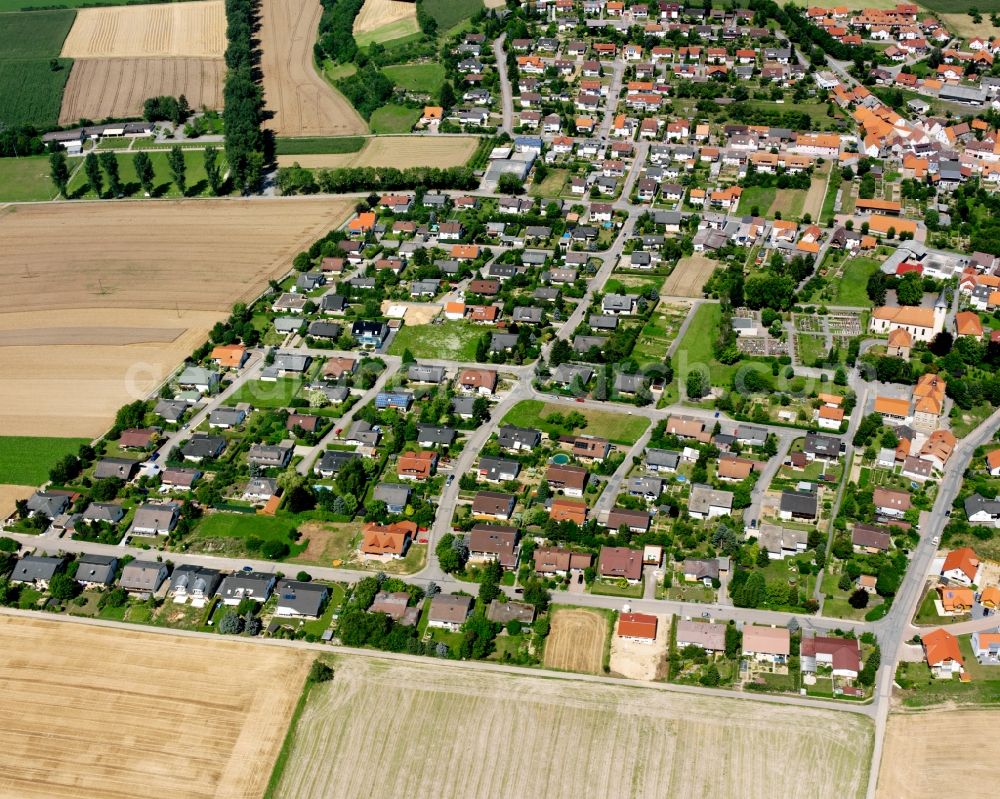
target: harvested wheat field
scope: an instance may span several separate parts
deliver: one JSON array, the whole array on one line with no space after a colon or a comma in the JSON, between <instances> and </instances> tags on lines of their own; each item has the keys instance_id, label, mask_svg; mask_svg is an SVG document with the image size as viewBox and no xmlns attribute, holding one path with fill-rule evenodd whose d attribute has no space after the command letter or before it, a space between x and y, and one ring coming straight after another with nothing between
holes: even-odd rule
<instances>
[{"instance_id":1,"label":"harvested wheat field","mask_svg":"<svg viewBox=\"0 0 1000 799\"><path fill-rule=\"evenodd\" d=\"M548 799L709 796L771 799L777 796L806 796L816 799L850 799L864 794L871 737L870 721L855 714L785 707L747 700L721 699L570 679L545 679L430 661L417 663L339 656L333 680L314 687L296 728L290 755L275 794L282 799L303 799L364 796L368 799L491 799L495 797L544 797ZM358 756L358 752L378 752L377 763Z\"/></svg>"},{"instance_id":2,"label":"harvested wheat field","mask_svg":"<svg viewBox=\"0 0 1000 799\"><path fill-rule=\"evenodd\" d=\"M351 135L368 132L367 125L347 99L334 90L316 70L314 64L314 46L322 10L319 0L263 0L261 7L261 36L263 83L266 108L275 115L265 124L281 136L324 136Z\"/></svg>"},{"instance_id":3,"label":"harvested wheat field","mask_svg":"<svg viewBox=\"0 0 1000 799\"><path fill-rule=\"evenodd\" d=\"M404 19L416 19L416 3L405 0L366 0L354 22L353 33L357 34L371 31Z\"/></svg>"},{"instance_id":4,"label":"harvested wheat field","mask_svg":"<svg viewBox=\"0 0 1000 799\"><path fill-rule=\"evenodd\" d=\"M14 512L16 501L20 499L27 499L36 490L34 487L9 484L0 484L0 520L5 518Z\"/></svg>"},{"instance_id":5,"label":"harvested wheat field","mask_svg":"<svg viewBox=\"0 0 1000 799\"><path fill-rule=\"evenodd\" d=\"M74 23L63 45L61 56L68 58L223 57L226 45L226 24L223 0L199 0L190 2L83 9L77 11Z\"/></svg>"},{"instance_id":6,"label":"harvested wheat field","mask_svg":"<svg viewBox=\"0 0 1000 799\"><path fill-rule=\"evenodd\" d=\"M261 797L312 659L302 653L282 648L145 633L133 629L111 628L4 615L0 617L0 680L4 701L0 707L0 744L8 767L0 775L0 795L25 799L115 799L174 796L193 799Z\"/></svg>"},{"instance_id":7,"label":"harvested wheat field","mask_svg":"<svg viewBox=\"0 0 1000 799\"><path fill-rule=\"evenodd\" d=\"M390 166L401 168L420 166L445 168L464 165L474 153L479 143L478 138L473 136L382 136L368 138L359 152L344 154L311 154L278 156L278 166L290 166L295 163L307 168L333 168L351 166L377 167Z\"/></svg>"},{"instance_id":8,"label":"harvested wheat field","mask_svg":"<svg viewBox=\"0 0 1000 799\"><path fill-rule=\"evenodd\" d=\"M142 116L144 102L148 97L185 95L192 108L221 109L225 64L222 58L122 58L88 59L75 60L63 95L59 124L72 124L82 118L95 119Z\"/></svg>"},{"instance_id":9,"label":"harvested wheat field","mask_svg":"<svg viewBox=\"0 0 1000 799\"><path fill-rule=\"evenodd\" d=\"M828 185L830 163L821 166L815 171L805 198L802 209L803 214L809 214L814 222L818 222L822 213L822 208Z\"/></svg>"},{"instance_id":10,"label":"harvested wheat field","mask_svg":"<svg viewBox=\"0 0 1000 799\"><path fill-rule=\"evenodd\" d=\"M680 259L663 285L661 292L661 296L678 297L703 297L702 288L717 267L719 263L703 255L694 254Z\"/></svg>"},{"instance_id":11,"label":"harvested wheat field","mask_svg":"<svg viewBox=\"0 0 1000 799\"><path fill-rule=\"evenodd\" d=\"M991 738L991 732L1000 726L1000 710L971 709L934 711L890 715L885 739L877 793L878 799L935 799L955 793L955 786L960 785L962 794L972 796L992 794L996 789L996 758L992 747L971 745L956 748L945 744L959 734L966 734L970 740Z\"/></svg>"},{"instance_id":12,"label":"harvested wheat field","mask_svg":"<svg viewBox=\"0 0 1000 799\"><path fill-rule=\"evenodd\" d=\"M7 368L0 377L0 435L27 434L65 436L94 436L105 432L120 405L147 395L193 350L204 341L208 330L237 302L255 298L270 280L286 272L295 253L343 221L351 206L348 200L270 201L195 201L13 205L0 210L0 277L6 290L0 301L0 357Z\"/></svg>"},{"instance_id":13,"label":"harvested wheat field","mask_svg":"<svg viewBox=\"0 0 1000 799\"><path fill-rule=\"evenodd\" d=\"M604 651L608 628L608 619L604 613L585 609L558 608L553 611L551 621L551 631L545 643L544 665L549 668L568 670L594 674L600 673L603 669Z\"/></svg>"}]
</instances>

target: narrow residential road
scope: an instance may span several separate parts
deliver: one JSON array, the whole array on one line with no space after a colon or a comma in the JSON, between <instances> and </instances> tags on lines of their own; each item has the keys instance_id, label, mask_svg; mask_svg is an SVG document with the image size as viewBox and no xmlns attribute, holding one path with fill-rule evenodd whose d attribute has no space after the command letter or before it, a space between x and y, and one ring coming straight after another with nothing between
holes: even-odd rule
<instances>
[{"instance_id":1,"label":"narrow residential road","mask_svg":"<svg viewBox=\"0 0 1000 799\"><path fill-rule=\"evenodd\" d=\"M501 130L509 134L513 133L513 106L512 89L508 74L506 53L504 49L506 34L502 33L493 43L493 52L496 59L496 67L501 90L502 123Z\"/></svg>"},{"instance_id":2,"label":"narrow residential road","mask_svg":"<svg viewBox=\"0 0 1000 799\"><path fill-rule=\"evenodd\" d=\"M622 485L633 466L633 458L641 458L654 430L654 425L651 423L646 430L628 450L623 461L612 475L608 479L602 492L591 511L591 515L597 517L608 512L615 506L615 502L622 489Z\"/></svg>"}]
</instances>

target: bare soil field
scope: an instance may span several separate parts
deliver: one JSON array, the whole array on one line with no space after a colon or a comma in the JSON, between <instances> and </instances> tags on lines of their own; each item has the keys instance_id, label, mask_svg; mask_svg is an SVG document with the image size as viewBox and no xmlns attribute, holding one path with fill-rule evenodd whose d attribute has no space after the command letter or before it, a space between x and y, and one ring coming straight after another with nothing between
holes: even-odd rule
<instances>
[{"instance_id":1,"label":"bare soil field","mask_svg":"<svg viewBox=\"0 0 1000 799\"><path fill-rule=\"evenodd\" d=\"M328 136L367 133L367 125L350 103L341 95L316 71L313 61L313 50L322 9L319 0L263 0L261 8L261 36L263 82L266 108L275 115L265 124L281 136Z\"/></svg>"},{"instance_id":2,"label":"bare soil field","mask_svg":"<svg viewBox=\"0 0 1000 799\"><path fill-rule=\"evenodd\" d=\"M108 117L137 117L142 115L144 101L149 97L184 94L192 108L221 109L225 64L222 58L87 58L74 61L62 100L59 124L72 124L82 118L101 119Z\"/></svg>"},{"instance_id":3,"label":"bare soil field","mask_svg":"<svg viewBox=\"0 0 1000 799\"><path fill-rule=\"evenodd\" d=\"M784 707L751 701L712 698L574 680L546 679L428 661L417 663L338 656L333 680L314 687L296 728L290 755L274 796L284 799L366 797L370 799L487 799L516 796L573 799L584 797L651 797L710 796L771 799L776 796L807 796L819 799L851 799L864 795L871 736L870 721L854 714ZM357 754L361 752L378 752L377 767Z\"/></svg>"},{"instance_id":4,"label":"bare soil field","mask_svg":"<svg viewBox=\"0 0 1000 799\"><path fill-rule=\"evenodd\" d=\"M110 58L177 57L218 58L223 56L226 45L226 26L223 0L200 0L192 2L82 9L78 11L73 25L64 43L61 55L68 58Z\"/></svg>"},{"instance_id":5,"label":"bare soil field","mask_svg":"<svg viewBox=\"0 0 1000 799\"><path fill-rule=\"evenodd\" d=\"M416 17L416 3L404 0L366 0L354 22L353 33L357 34L374 30L401 20Z\"/></svg>"},{"instance_id":6,"label":"bare soil field","mask_svg":"<svg viewBox=\"0 0 1000 799\"><path fill-rule=\"evenodd\" d=\"M310 154L277 156L278 166L290 166L295 163L307 168L333 168L349 166L392 166L403 168L414 166L422 166L443 168L464 165L476 150L478 138L470 136L380 136L367 139L365 144L359 152L346 154Z\"/></svg>"},{"instance_id":7,"label":"bare soil field","mask_svg":"<svg viewBox=\"0 0 1000 799\"><path fill-rule=\"evenodd\" d=\"M815 171L803 204L802 214L810 214L814 222L818 221L822 213L822 208L826 193L830 166L826 164Z\"/></svg>"},{"instance_id":8,"label":"bare soil field","mask_svg":"<svg viewBox=\"0 0 1000 799\"><path fill-rule=\"evenodd\" d=\"M889 715L877 793L878 799L936 799L954 792L956 785L960 785L962 793L972 796L994 793L996 780L996 757L991 747L971 745L951 748L944 743L959 733L966 733L971 741L989 734L1000 726L1000 710L969 710L932 711Z\"/></svg>"},{"instance_id":9,"label":"bare soil field","mask_svg":"<svg viewBox=\"0 0 1000 799\"><path fill-rule=\"evenodd\" d=\"M57 204L0 208L0 280L6 288L0 304L0 357L6 367L0 377L0 435L95 436L105 431L119 406L149 393L205 338L207 332L236 302L252 299L265 288L269 279L285 273L294 254L343 220L350 207L350 201L195 201Z\"/></svg>"},{"instance_id":10,"label":"bare soil field","mask_svg":"<svg viewBox=\"0 0 1000 799\"><path fill-rule=\"evenodd\" d=\"M551 631L545 643L544 666L551 668L598 674L602 672L604 649L607 636L607 619L604 614L586 609L557 608L552 614Z\"/></svg>"},{"instance_id":11,"label":"bare soil field","mask_svg":"<svg viewBox=\"0 0 1000 799\"><path fill-rule=\"evenodd\" d=\"M0 520L5 518L15 511L15 502L20 499L27 499L36 489L33 487L8 484L0 484Z\"/></svg>"},{"instance_id":12,"label":"bare soil field","mask_svg":"<svg viewBox=\"0 0 1000 799\"><path fill-rule=\"evenodd\" d=\"M666 677L666 656L670 617L665 614L655 614L658 620L656 640L650 644L618 638L617 623L611 643L610 662L610 673L629 678L649 681Z\"/></svg>"},{"instance_id":13,"label":"bare soil field","mask_svg":"<svg viewBox=\"0 0 1000 799\"><path fill-rule=\"evenodd\" d=\"M703 295L702 288L717 266L718 262L700 254L695 254L680 259L674 269L665 282L661 291L661 296L680 297L699 297Z\"/></svg>"},{"instance_id":14,"label":"bare soil field","mask_svg":"<svg viewBox=\"0 0 1000 799\"><path fill-rule=\"evenodd\" d=\"M403 318L407 325L422 325L430 323L433 319L439 315L443 306L436 303L412 303L393 301L383 301L381 308L384 314L391 306L402 306L406 309Z\"/></svg>"},{"instance_id":15,"label":"bare soil field","mask_svg":"<svg viewBox=\"0 0 1000 799\"><path fill-rule=\"evenodd\" d=\"M0 708L0 743L9 767L0 776L0 795L25 799L131 799L181 796L191 799L259 797L263 792L312 659L300 652L220 640L212 641L3 615L0 619L0 684L5 700Z\"/></svg>"}]
</instances>

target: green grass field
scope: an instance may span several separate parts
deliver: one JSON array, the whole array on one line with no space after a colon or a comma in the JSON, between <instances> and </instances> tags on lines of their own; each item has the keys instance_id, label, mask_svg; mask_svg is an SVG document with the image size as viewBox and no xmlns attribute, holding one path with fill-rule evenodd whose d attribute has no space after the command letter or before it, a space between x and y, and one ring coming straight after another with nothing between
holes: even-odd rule
<instances>
[{"instance_id":1,"label":"green grass field","mask_svg":"<svg viewBox=\"0 0 1000 799\"><path fill-rule=\"evenodd\" d=\"M473 16L483 8L482 0L424 0L423 7L437 22L440 30L447 30L455 26L464 20Z\"/></svg>"},{"instance_id":2,"label":"green grass field","mask_svg":"<svg viewBox=\"0 0 1000 799\"><path fill-rule=\"evenodd\" d=\"M435 62L386 66L382 71L398 86L409 91L426 93L437 97L445 78L445 70L442 64Z\"/></svg>"},{"instance_id":3,"label":"green grass field","mask_svg":"<svg viewBox=\"0 0 1000 799\"><path fill-rule=\"evenodd\" d=\"M49 126L57 122L64 88L72 65L72 60L57 58L75 17L75 12L66 10L51 10L28 13L0 13L0 124L15 126L26 124ZM0 0L0 11L17 11L5 5L10 0ZM56 70L50 66L50 59L56 59Z\"/></svg>"},{"instance_id":4,"label":"green grass field","mask_svg":"<svg viewBox=\"0 0 1000 799\"><path fill-rule=\"evenodd\" d=\"M285 516L265 516L254 514L230 513L213 513L204 516L195 529L195 535L204 538L242 538L253 536L266 540L288 541L288 532L296 528L296 523L292 518Z\"/></svg>"},{"instance_id":5,"label":"green grass field","mask_svg":"<svg viewBox=\"0 0 1000 799\"><path fill-rule=\"evenodd\" d=\"M49 161L48 156L34 156L19 158L0 158L0 202L21 202L50 200L55 196L56 190L50 180Z\"/></svg>"},{"instance_id":6,"label":"green grass field","mask_svg":"<svg viewBox=\"0 0 1000 799\"><path fill-rule=\"evenodd\" d=\"M407 349L417 358L439 358L470 362L475 359L477 342L487 331L483 328L461 320L450 320L438 325L424 325L404 326L396 335L388 349L390 355L402 355Z\"/></svg>"},{"instance_id":7,"label":"green grass field","mask_svg":"<svg viewBox=\"0 0 1000 799\"><path fill-rule=\"evenodd\" d=\"M834 304L848 306L871 307L872 303L868 296L866 289L868 279L879 267L879 262L871 258L856 257L849 260L844 267L843 275L837 285L837 292Z\"/></svg>"},{"instance_id":8,"label":"green grass field","mask_svg":"<svg viewBox=\"0 0 1000 799\"><path fill-rule=\"evenodd\" d=\"M945 14L950 13L965 13L974 7L978 9L980 13L984 15L995 12L1000 12L1000 0L984 0L980 2L970 2L970 0L921 0L920 5L933 12Z\"/></svg>"},{"instance_id":9,"label":"green grass field","mask_svg":"<svg viewBox=\"0 0 1000 799\"><path fill-rule=\"evenodd\" d=\"M773 188L754 186L743 190L738 206L740 213L752 214L752 210L755 206L757 210L757 215L767 215L776 195L776 190Z\"/></svg>"},{"instance_id":10,"label":"green grass field","mask_svg":"<svg viewBox=\"0 0 1000 799\"><path fill-rule=\"evenodd\" d=\"M579 413L586 417L587 423L580 433L604 438L616 444L632 445L643 433L649 425L649 419L628 414L594 410L584 407L572 407L548 403L538 400L524 400L516 404L504 417L503 422L522 427L534 428L553 434L565 432L562 428L545 420L553 414L567 415L574 412Z\"/></svg>"},{"instance_id":11,"label":"green grass field","mask_svg":"<svg viewBox=\"0 0 1000 799\"><path fill-rule=\"evenodd\" d=\"M294 397L302 385L302 380L297 378L281 378L273 382L269 381L250 381L244 384L226 400L226 404L233 406L240 403L248 403L256 408L275 408L286 407Z\"/></svg>"},{"instance_id":12,"label":"green grass field","mask_svg":"<svg viewBox=\"0 0 1000 799\"><path fill-rule=\"evenodd\" d=\"M409 17L380 27L373 30L355 35L356 44L360 48L368 47L371 43L383 43L419 33L419 25L414 17Z\"/></svg>"},{"instance_id":13,"label":"green grass field","mask_svg":"<svg viewBox=\"0 0 1000 799\"><path fill-rule=\"evenodd\" d=\"M204 166L203 150L185 151L187 190L185 196L196 196L209 193ZM152 195L156 197L175 197L180 196L176 186L173 182L168 164L168 151L148 153L152 162L155 176ZM141 195L142 191L135 172L134 163L135 153L118 153L120 175L123 182L126 196ZM93 197L82 167L71 180L68 190L71 198ZM220 146L218 158L223 172L225 171L224 155ZM72 158L70 162L70 168L75 170L80 163L80 159ZM107 192L107 180L104 174L103 181L103 190Z\"/></svg>"},{"instance_id":14,"label":"green grass field","mask_svg":"<svg viewBox=\"0 0 1000 799\"><path fill-rule=\"evenodd\" d=\"M64 41L74 21L75 12L64 10L52 10L27 13L0 14L0 60L9 60L39 58L51 58L59 55Z\"/></svg>"},{"instance_id":15,"label":"green grass field","mask_svg":"<svg viewBox=\"0 0 1000 799\"><path fill-rule=\"evenodd\" d=\"M352 153L360 151L366 141L365 137L357 136L347 136L343 137L320 137L276 138L276 155L333 154Z\"/></svg>"},{"instance_id":16,"label":"green grass field","mask_svg":"<svg viewBox=\"0 0 1000 799\"><path fill-rule=\"evenodd\" d=\"M45 9L70 9L88 6L103 6L126 5L131 0L0 0L0 13Z\"/></svg>"},{"instance_id":17,"label":"green grass field","mask_svg":"<svg viewBox=\"0 0 1000 799\"><path fill-rule=\"evenodd\" d=\"M419 109L396 105L386 105L374 111L369 121L370 130L376 134L402 134L411 132L414 125L419 119L421 114Z\"/></svg>"},{"instance_id":18,"label":"green grass field","mask_svg":"<svg viewBox=\"0 0 1000 799\"><path fill-rule=\"evenodd\" d=\"M81 444L89 443L89 439L16 436L0 437L0 484L38 485L48 480L48 472L54 464L67 454L75 454Z\"/></svg>"}]
</instances>

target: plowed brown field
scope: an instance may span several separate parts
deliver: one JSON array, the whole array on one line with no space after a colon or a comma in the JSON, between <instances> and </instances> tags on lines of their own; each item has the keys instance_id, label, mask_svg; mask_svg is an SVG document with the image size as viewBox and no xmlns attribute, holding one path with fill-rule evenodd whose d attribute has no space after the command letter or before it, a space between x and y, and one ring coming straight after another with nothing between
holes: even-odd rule
<instances>
[{"instance_id":1,"label":"plowed brown field","mask_svg":"<svg viewBox=\"0 0 1000 799\"><path fill-rule=\"evenodd\" d=\"M261 797L312 660L302 652L221 640L215 641L4 615L0 617L0 744L7 767L0 774L0 796L26 799L161 799L165 797L247 799Z\"/></svg>"},{"instance_id":2,"label":"plowed brown field","mask_svg":"<svg viewBox=\"0 0 1000 799\"><path fill-rule=\"evenodd\" d=\"M72 124L83 118L96 120L111 117L134 117L142 115L144 101L149 97L185 95L192 108L221 109L225 64L221 58L88 58L75 60L63 96L59 124Z\"/></svg>"},{"instance_id":3,"label":"plowed brown field","mask_svg":"<svg viewBox=\"0 0 1000 799\"><path fill-rule=\"evenodd\" d=\"M84 9L78 11L72 28L63 45L62 56L67 58L160 57L178 56L203 58L222 57L226 46L224 0L200 0L194 2Z\"/></svg>"},{"instance_id":4,"label":"plowed brown field","mask_svg":"<svg viewBox=\"0 0 1000 799\"><path fill-rule=\"evenodd\" d=\"M317 72L313 62L313 50L322 9L319 0L263 0L261 8L261 35L263 83L266 107L274 116L265 124L281 136L315 136L348 135L368 132L367 125L350 103L341 95Z\"/></svg>"}]
</instances>

